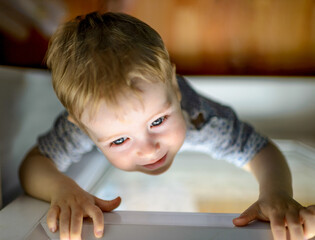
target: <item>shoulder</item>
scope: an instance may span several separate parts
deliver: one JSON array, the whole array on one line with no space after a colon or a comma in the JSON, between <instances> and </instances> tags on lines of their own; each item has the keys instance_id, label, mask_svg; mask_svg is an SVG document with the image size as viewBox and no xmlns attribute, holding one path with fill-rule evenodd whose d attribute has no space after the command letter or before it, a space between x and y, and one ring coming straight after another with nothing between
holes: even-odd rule
<instances>
[{"instance_id":1,"label":"shoulder","mask_svg":"<svg viewBox=\"0 0 315 240\"><path fill-rule=\"evenodd\" d=\"M186 112L189 116L193 116L193 117L198 115L198 109L200 105L201 97L193 88L186 78L180 75L177 75L177 80L178 84L181 94L181 104L182 110Z\"/></svg>"},{"instance_id":2,"label":"shoulder","mask_svg":"<svg viewBox=\"0 0 315 240\"><path fill-rule=\"evenodd\" d=\"M206 97L197 92L191 85L188 80L183 77L184 76L177 75L177 79L180 90L182 95L181 106L183 111L188 118L188 122L192 124L195 128L200 129L205 123L209 122L212 118L225 119L230 119L235 117L234 111L228 106L222 104L214 100L209 97Z\"/></svg>"}]
</instances>

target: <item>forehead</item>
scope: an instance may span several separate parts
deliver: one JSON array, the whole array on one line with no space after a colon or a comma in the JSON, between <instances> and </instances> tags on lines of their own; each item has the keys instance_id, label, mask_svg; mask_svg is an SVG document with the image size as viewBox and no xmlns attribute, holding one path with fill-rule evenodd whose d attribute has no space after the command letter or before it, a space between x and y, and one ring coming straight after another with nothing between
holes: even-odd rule
<instances>
[{"instance_id":1,"label":"forehead","mask_svg":"<svg viewBox=\"0 0 315 240\"><path fill-rule=\"evenodd\" d=\"M104 99L101 101L98 109L92 117L89 113L89 106L83 113L81 119L82 123L88 128L86 129L93 131L94 129L99 127L99 124L104 124L117 125L114 123L121 123L133 121L138 117L148 117L161 109L165 108L169 106L172 100L172 90L168 86L168 85L162 82L148 82L141 80L136 83L136 86L139 91L136 93L129 90L124 91L123 93L117 96L118 104L117 106L106 103Z\"/></svg>"}]
</instances>

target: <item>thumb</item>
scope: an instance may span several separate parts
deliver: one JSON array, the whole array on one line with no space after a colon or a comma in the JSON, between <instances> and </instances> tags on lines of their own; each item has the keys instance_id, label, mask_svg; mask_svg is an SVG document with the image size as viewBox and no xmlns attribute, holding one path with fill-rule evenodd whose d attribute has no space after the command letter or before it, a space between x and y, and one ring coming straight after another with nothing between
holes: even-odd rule
<instances>
[{"instance_id":1,"label":"thumb","mask_svg":"<svg viewBox=\"0 0 315 240\"><path fill-rule=\"evenodd\" d=\"M98 198L94 196L95 201L95 205L96 205L104 212L108 212L113 210L119 206L121 202L121 198L119 197L116 198L112 200L109 200L109 201Z\"/></svg>"},{"instance_id":2,"label":"thumb","mask_svg":"<svg viewBox=\"0 0 315 240\"><path fill-rule=\"evenodd\" d=\"M258 218L259 213L258 212L258 208L256 204L253 204L238 217L233 219L233 224L236 226L243 226L247 225L252 221Z\"/></svg>"}]
</instances>

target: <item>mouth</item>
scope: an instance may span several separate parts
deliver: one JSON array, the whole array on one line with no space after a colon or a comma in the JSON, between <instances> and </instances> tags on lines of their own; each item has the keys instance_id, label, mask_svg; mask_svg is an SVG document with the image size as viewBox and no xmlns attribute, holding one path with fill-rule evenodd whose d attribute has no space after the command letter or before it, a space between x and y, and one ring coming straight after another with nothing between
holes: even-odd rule
<instances>
[{"instance_id":1,"label":"mouth","mask_svg":"<svg viewBox=\"0 0 315 240\"><path fill-rule=\"evenodd\" d=\"M155 162L151 164L147 164L142 166L146 168L152 170L156 169L160 167L164 164L166 160L167 154L165 154L162 158Z\"/></svg>"}]
</instances>

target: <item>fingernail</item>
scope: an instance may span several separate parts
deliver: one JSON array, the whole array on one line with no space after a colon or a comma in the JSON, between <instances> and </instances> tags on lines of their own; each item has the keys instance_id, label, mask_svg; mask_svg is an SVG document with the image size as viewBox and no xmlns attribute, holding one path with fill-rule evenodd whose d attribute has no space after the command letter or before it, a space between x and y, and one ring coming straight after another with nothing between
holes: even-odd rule
<instances>
[{"instance_id":1,"label":"fingernail","mask_svg":"<svg viewBox=\"0 0 315 240\"><path fill-rule=\"evenodd\" d=\"M54 233L56 231L56 227L52 227L51 229L50 227L50 231Z\"/></svg>"},{"instance_id":2,"label":"fingernail","mask_svg":"<svg viewBox=\"0 0 315 240\"><path fill-rule=\"evenodd\" d=\"M99 238L103 236L103 231L97 231L96 234L97 237Z\"/></svg>"}]
</instances>

